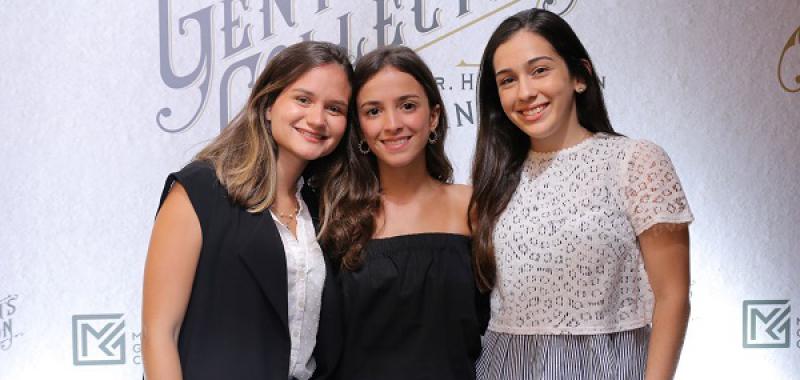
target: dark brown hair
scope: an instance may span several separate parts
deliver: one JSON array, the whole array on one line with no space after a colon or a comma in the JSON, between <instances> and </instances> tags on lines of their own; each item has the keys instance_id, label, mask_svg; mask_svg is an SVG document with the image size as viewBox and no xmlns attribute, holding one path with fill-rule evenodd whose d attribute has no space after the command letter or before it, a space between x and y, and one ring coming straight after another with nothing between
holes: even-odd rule
<instances>
[{"instance_id":1,"label":"dark brown hair","mask_svg":"<svg viewBox=\"0 0 800 380\"><path fill-rule=\"evenodd\" d=\"M336 258L340 259L340 266L347 270L357 270L363 261L362 252L364 246L376 231L375 218L381 210L381 194L376 157L371 153L365 155L358 151L362 136L358 120L356 100L359 92L367 82L384 68L391 67L412 76L424 89L430 109L439 108L438 124L435 130L439 137L435 143L426 145L425 151L426 167L430 176L444 183L452 182L452 167L446 156L444 149L448 123L444 105L432 73L422 59L409 48L400 46L387 46L368 53L357 61L354 74L350 118L355 125L346 132L341 145L347 147L335 159L323 182L321 208L322 227L320 235L321 245Z\"/></svg>"},{"instance_id":2,"label":"dark brown hair","mask_svg":"<svg viewBox=\"0 0 800 380\"><path fill-rule=\"evenodd\" d=\"M327 64L339 64L351 80L353 70L346 51L338 46L330 43L309 41L295 44L283 50L273 57L259 76L245 106L221 133L195 157L195 159L210 162L215 169L218 178L234 201L252 212L262 212L274 202L276 191L276 171L277 153L276 144L271 134L269 122L266 118L266 112L282 91L306 73L315 68Z\"/></svg>"},{"instance_id":3,"label":"dark brown hair","mask_svg":"<svg viewBox=\"0 0 800 380\"><path fill-rule=\"evenodd\" d=\"M470 203L470 223L473 230L473 256L476 279L480 288L485 291L493 289L496 279L496 268L493 239L493 231L499 217L506 207L519 183L522 165L531 147L530 138L508 119L502 108L495 78L494 57L496 50L512 36L521 31L527 31L545 38L565 61L571 76L582 79L588 88L576 97L576 108L578 120L581 126L592 132L603 132L615 134L609 121L599 81L588 53L570 26L556 14L542 9L530 9L516 14L504 20L491 35L483 54L479 69L478 93L479 124L472 173L473 193Z\"/></svg>"}]
</instances>

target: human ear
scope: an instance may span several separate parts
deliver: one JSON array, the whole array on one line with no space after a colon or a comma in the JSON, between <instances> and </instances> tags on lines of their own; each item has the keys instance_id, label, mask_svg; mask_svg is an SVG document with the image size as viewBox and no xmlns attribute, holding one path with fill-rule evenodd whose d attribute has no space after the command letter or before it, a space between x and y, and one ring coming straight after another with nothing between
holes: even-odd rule
<instances>
[{"instance_id":1,"label":"human ear","mask_svg":"<svg viewBox=\"0 0 800 380\"><path fill-rule=\"evenodd\" d=\"M431 109L430 120L430 127L431 131L435 130L437 127L439 122L439 118L441 107L437 104Z\"/></svg>"},{"instance_id":2,"label":"human ear","mask_svg":"<svg viewBox=\"0 0 800 380\"><path fill-rule=\"evenodd\" d=\"M587 79L582 75L577 75L574 81L575 83L575 91L579 94L583 93L588 87L587 83ZM582 65L583 65L587 72L589 77L594 76L592 65L587 59L581 59L580 61Z\"/></svg>"}]
</instances>

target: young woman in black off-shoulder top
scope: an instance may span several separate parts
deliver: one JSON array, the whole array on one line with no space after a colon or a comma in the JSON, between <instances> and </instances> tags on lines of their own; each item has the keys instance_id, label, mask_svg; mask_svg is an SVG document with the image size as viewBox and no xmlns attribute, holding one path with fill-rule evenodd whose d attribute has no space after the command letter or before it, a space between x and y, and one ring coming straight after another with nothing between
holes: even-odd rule
<instances>
[{"instance_id":1,"label":"young woman in black off-shoulder top","mask_svg":"<svg viewBox=\"0 0 800 380\"><path fill-rule=\"evenodd\" d=\"M323 191L323 226L320 243L339 259L339 282L342 288L345 335L338 377L349 380L370 379L474 379L474 361L480 353L480 336L483 330L479 310L487 310L485 298L478 295L472 272L467 208L471 192L471 187L452 184L452 168L444 152L447 123L444 106L430 70L414 52L405 47L386 47L367 54L356 63L353 89L358 126L349 131L343 142L348 148L347 158L337 165Z\"/></svg>"}]
</instances>

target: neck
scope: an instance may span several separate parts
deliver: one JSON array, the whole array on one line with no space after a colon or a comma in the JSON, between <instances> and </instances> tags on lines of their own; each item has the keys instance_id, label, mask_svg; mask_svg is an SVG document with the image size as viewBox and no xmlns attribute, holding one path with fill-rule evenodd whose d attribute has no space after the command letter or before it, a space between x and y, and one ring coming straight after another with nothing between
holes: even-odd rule
<instances>
[{"instance_id":1,"label":"neck","mask_svg":"<svg viewBox=\"0 0 800 380\"><path fill-rule=\"evenodd\" d=\"M279 200L293 199L297 189L296 188L297 181L300 176L307 165L308 161L300 159L291 154L278 154L277 165L276 203L284 203Z\"/></svg>"},{"instance_id":2,"label":"neck","mask_svg":"<svg viewBox=\"0 0 800 380\"><path fill-rule=\"evenodd\" d=\"M424 154L420 154L420 159L415 160L410 164L404 167L389 167L383 164L379 161L378 165L381 188L383 197L392 201L402 203L411 199L421 192L435 185L436 180L431 177L427 171Z\"/></svg>"}]
</instances>

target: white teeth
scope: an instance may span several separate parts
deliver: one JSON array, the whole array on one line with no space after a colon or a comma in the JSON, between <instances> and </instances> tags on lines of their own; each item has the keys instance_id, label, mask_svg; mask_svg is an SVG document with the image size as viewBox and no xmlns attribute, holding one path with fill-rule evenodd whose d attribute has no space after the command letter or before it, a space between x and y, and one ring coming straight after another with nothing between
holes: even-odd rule
<instances>
[{"instance_id":1,"label":"white teeth","mask_svg":"<svg viewBox=\"0 0 800 380\"><path fill-rule=\"evenodd\" d=\"M543 105L527 110L523 112L524 115L531 116L536 114L542 112L546 105Z\"/></svg>"},{"instance_id":2,"label":"white teeth","mask_svg":"<svg viewBox=\"0 0 800 380\"><path fill-rule=\"evenodd\" d=\"M409 137L404 137L406 138L402 138L394 140L383 140L383 144L393 147L400 146L406 143L409 139Z\"/></svg>"}]
</instances>

